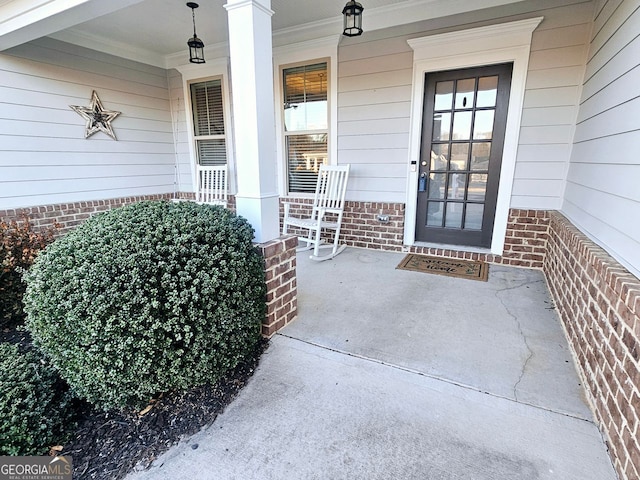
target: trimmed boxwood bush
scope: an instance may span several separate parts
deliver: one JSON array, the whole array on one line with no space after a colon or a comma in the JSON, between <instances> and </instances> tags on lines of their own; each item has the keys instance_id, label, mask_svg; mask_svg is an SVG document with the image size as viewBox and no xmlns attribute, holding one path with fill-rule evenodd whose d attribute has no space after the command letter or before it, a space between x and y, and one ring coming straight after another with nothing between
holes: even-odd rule
<instances>
[{"instance_id":1,"label":"trimmed boxwood bush","mask_svg":"<svg viewBox=\"0 0 640 480\"><path fill-rule=\"evenodd\" d=\"M27 287L24 299L28 327L36 345L46 353L62 376L79 396L104 409L129 405L139 407L157 393L214 382L253 351L257 344L265 311L265 290L263 260L252 244L253 229L244 219L221 207L184 202L155 201L133 204L96 215L45 249L25 276Z\"/></svg>"},{"instance_id":2,"label":"trimmed boxwood bush","mask_svg":"<svg viewBox=\"0 0 640 480\"><path fill-rule=\"evenodd\" d=\"M32 352L21 353L16 345L0 342L0 455L39 455L46 454L50 447L64 441L66 433L74 427L72 398L67 387L53 369L45 364L41 357Z\"/></svg>"}]
</instances>

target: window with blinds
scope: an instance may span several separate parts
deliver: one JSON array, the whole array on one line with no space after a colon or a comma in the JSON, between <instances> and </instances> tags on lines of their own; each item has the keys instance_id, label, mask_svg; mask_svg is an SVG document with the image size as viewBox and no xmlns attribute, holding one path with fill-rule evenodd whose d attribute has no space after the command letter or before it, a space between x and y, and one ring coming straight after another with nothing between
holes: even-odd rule
<instances>
[{"instance_id":1,"label":"window with blinds","mask_svg":"<svg viewBox=\"0 0 640 480\"><path fill-rule=\"evenodd\" d=\"M222 90L221 79L190 84L193 117L194 134L198 164L206 166L215 165L223 165L227 163Z\"/></svg>"},{"instance_id":2,"label":"window with blinds","mask_svg":"<svg viewBox=\"0 0 640 480\"><path fill-rule=\"evenodd\" d=\"M284 132L288 185L288 193L313 193L315 189L319 166L328 163L327 144L328 135L327 68L327 62L283 69L284 115Z\"/></svg>"}]
</instances>

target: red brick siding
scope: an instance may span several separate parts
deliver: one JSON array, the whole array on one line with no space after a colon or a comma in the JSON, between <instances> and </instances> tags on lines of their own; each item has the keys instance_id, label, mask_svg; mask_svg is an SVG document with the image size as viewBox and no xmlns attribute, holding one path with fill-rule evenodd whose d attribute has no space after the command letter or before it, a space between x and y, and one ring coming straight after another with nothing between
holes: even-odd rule
<instances>
[{"instance_id":1,"label":"red brick siding","mask_svg":"<svg viewBox=\"0 0 640 480\"><path fill-rule=\"evenodd\" d=\"M544 268L550 291L574 354L599 426L606 438L615 467L621 479L634 480L640 478L640 446L638 442L640 410L640 281L576 228L560 213L553 211L550 215L550 232Z\"/></svg>"},{"instance_id":2,"label":"red brick siding","mask_svg":"<svg viewBox=\"0 0 640 480\"><path fill-rule=\"evenodd\" d=\"M163 194L161 195L153 195L119 198L103 200L86 201L62 204L29 207L5 210L0 211L0 218L8 220L16 220L26 215L31 221L35 229L59 225L59 229L58 234L63 234L78 225L91 216L97 213L144 200L151 200L168 199L172 198L172 194Z\"/></svg>"},{"instance_id":3,"label":"red brick siding","mask_svg":"<svg viewBox=\"0 0 640 480\"><path fill-rule=\"evenodd\" d=\"M265 261L265 274L267 289L267 312L262 327L263 336L270 337L283 327L297 318L297 289L296 266L296 251L297 239L293 236L284 236L258 246Z\"/></svg>"}]
</instances>

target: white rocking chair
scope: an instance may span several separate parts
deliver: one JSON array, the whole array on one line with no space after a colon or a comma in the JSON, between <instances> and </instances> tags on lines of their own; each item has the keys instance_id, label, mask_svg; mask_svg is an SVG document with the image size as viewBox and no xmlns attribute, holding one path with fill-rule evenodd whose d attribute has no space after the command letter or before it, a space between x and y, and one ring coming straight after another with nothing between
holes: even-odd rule
<instances>
[{"instance_id":1,"label":"white rocking chair","mask_svg":"<svg viewBox=\"0 0 640 480\"><path fill-rule=\"evenodd\" d=\"M215 166L203 166L197 165L197 179L198 185L196 193L196 202L200 203L220 205L226 207L227 205L227 165Z\"/></svg>"},{"instance_id":2,"label":"white rocking chair","mask_svg":"<svg viewBox=\"0 0 640 480\"><path fill-rule=\"evenodd\" d=\"M345 249L346 245L339 246L339 238L344 207L344 202L350 166L333 166L321 165L319 170L311 218L298 218L290 216L290 204L284 203L283 234L287 234L289 226L308 230L308 237L298 237L299 242L303 242L307 245L298 248L298 251L310 250L313 246L313 254L310 258L317 261L323 261L333 258ZM332 245L322 245L321 232L322 228L335 230L335 237ZM319 248L332 248L332 252L327 255L319 256ZM336 221L329 221L324 217L329 213L337 216Z\"/></svg>"}]
</instances>

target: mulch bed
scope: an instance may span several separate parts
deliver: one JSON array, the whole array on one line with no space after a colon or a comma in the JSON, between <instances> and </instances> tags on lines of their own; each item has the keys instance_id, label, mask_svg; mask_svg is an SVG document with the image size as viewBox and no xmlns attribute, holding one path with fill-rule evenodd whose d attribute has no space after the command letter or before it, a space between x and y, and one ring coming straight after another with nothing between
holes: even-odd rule
<instances>
[{"instance_id":1,"label":"mulch bed","mask_svg":"<svg viewBox=\"0 0 640 480\"><path fill-rule=\"evenodd\" d=\"M258 365L260 356L268 346L268 340L262 340L253 355L213 385L206 385L183 392L170 392L152 403L153 407L146 413L114 411L104 412L85 405L79 407L79 427L68 442L62 445L62 450L51 453L72 456L74 469L73 479L120 480L133 470L142 470L149 467L156 458L182 439L192 435L211 424L246 384ZM0 331L0 340L18 344L23 348L30 348L29 333L5 329Z\"/></svg>"}]
</instances>

